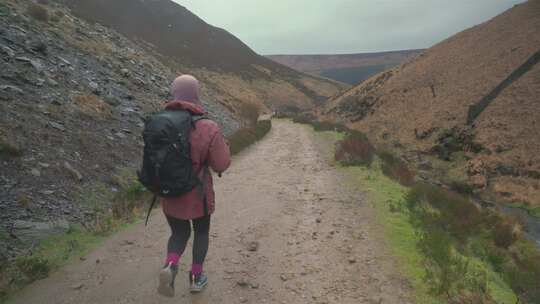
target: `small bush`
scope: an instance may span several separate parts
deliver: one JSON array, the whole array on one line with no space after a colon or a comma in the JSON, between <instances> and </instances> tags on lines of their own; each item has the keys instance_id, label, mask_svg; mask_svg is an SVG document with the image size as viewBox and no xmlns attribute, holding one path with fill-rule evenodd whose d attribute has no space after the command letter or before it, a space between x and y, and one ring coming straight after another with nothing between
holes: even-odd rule
<instances>
[{"instance_id":1,"label":"small bush","mask_svg":"<svg viewBox=\"0 0 540 304\"><path fill-rule=\"evenodd\" d=\"M12 144L5 141L0 138L0 159L9 158L19 157L23 154L20 148Z\"/></svg>"},{"instance_id":2,"label":"small bush","mask_svg":"<svg viewBox=\"0 0 540 304\"><path fill-rule=\"evenodd\" d=\"M437 282L447 281L447 277L453 278L452 269L444 269L445 265L452 268L452 262L448 260L448 255L443 255L438 248L442 246L448 246L464 257L470 256L478 258L489 264L505 280L520 299L520 303L538 303L540 296L537 286L540 281L540 253L533 243L522 238L521 225L517 218L511 218L490 210L481 210L468 198L451 191L427 184L417 184L411 189L406 197L406 202L412 222L422 236L419 245L431 265L427 273L438 279L430 278L436 283L437 292L441 291L445 292ZM465 275L456 279L458 289L470 292L471 283L470 276ZM479 293L486 293L486 289L480 285Z\"/></svg>"},{"instance_id":3,"label":"small bush","mask_svg":"<svg viewBox=\"0 0 540 304\"><path fill-rule=\"evenodd\" d=\"M321 122L315 121L311 123L311 124L316 132L332 131L337 132L346 132L347 128L343 125L331 122L325 121Z\"/></svg>"},{"instance_id":4,"label":"small bush","mask_svg":"<svg viewBox=\"0 0 540 304\"><path fill-rule=\"evenodd\" d=\"M50 266L48 260L42 258L30 256L28 257L21 257L15 260L16 265L22 273L24 273L30 281L33 281L46 278L50 271Z\"/></svg>"},{"instance_id":5,"label":"small bush","mask_svg":"<svg viewBox=\"0 0 540 304\"><path fill-rule=\"evenodd\" d=\"M39 21L44 22L48 22L49 20L49 13L47 9L43 6L39 4L33 3L32 3L28 6L27 10L27 14L33 18Z\"/></svg>"},{"instance_id":6,"label":"small bush","mask_svg":"<svg viewBox=\"0 0 540 304\"><path fill-rule=\"evenodd\" d=\"M248 126L254 126L256 125L261 112L260 106L256 104L252 103L245 103L240 106L239 111L240 116L246 121Z\"/></svg>"},{"instance_id":7,"label":"small bush","mask_svg":"<svg viewBox=\"0 0 540 304\"><path fill-rule=\"evenodd\" d=\"M473 186L464 181L457 181L455 180L450 182L450 188L454 191L460 193L460 194L468 196L473 194L473 190L474 190Z\"/></svg>"},{"instance_id":8,"label":"small bush","mask_svg":"<svg viewBox=\"0 0 540 304\"><path fill-rule=\"evenodd\" d=\"M366 166L370 166L374 158L375 152L375 148L371 144L365 135L359 132L355 131L354 132L350 131L342 141L338 142L338 146L335 153L335 160L340 162L344 165L349 166L362 165Z\"/></svg>"},{"instance_id":9,"label":"small bush","mask_svg":"<svg viewBox=\"0 0 540 304\"><path fill-rule=\"evenodd\" d=\"M494 226L493 231L493 237L496 246L502 248L507 249L522 237L522 231L521 224L518 219L514 218L507 217L505 218L500 218Z\"/></svg>"},{"instance_id":10,"label":"small bush","mask_svg":"<svg viewBox=\"0 0 540 304\"><path fill-rule=\"evenodd\" d=\"M233 155L238 153L250 145L259 140L263 138L271 129L271 120L261 120L253 127L240 129L233 134L228 138L230 150Z\"/></svg>"},{"instance_id":11,"label":"small bush","mask_svg":"<svg viewBox=\"0 0 540 304\"><path fill-rule=\"evenodd\" d=\"M399 158L395 156L391 153L387 151L383 151L378 153L379 158L382 160L382 172L387 176L397 181L404 186L410 187L414 185L415 181L415 175L408 167L406 163Z\"/></svg>"},{"instance_id":12,"label":"small bush","mask_svg":"<svg viewBox=\"0 0 540 304\"><path fill-rule=\"evenodd\" d=\"M309 113L302 113L297 115L296 114L293 118L293 122L295 123L304 124L309 124L311 125L315 120L316 122L316 117L313 115Z\"/></svg>"},{"instance_id":13,"label":"small bush","mask_svg":"<svg viewBox=\"0 0 540 304\"><path fill-rule=\"evenodd\" d=\"M122 220L129 221L136 217L140 208L149 200L151 195L138 180L133 170L124 167L111 177L111 181L118 187L118 190L112 199L112 215L115 220Z\"/></svg>"}]
</instances>

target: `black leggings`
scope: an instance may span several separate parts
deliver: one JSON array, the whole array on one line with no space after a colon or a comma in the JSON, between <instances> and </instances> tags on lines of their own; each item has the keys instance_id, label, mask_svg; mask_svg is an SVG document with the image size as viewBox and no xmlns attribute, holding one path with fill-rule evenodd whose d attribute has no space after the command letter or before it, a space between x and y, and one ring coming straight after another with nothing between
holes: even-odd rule
<instances>
[{"instance_id":1,"label":"black leggings","mask_svg":"<svg viewBox=\"0 0 540 304\"><path fill-rule=\"evenodd\" d=\"M191 222L193 225L194 234L193 249L193 264L203 264L207 254L209 243L210 215L204 217L192 220L183 220L167 216L166 217L172 232L168 242L168 253L176 253L180 256L184 253L186 246L191 234Z\"/></svg>"}]
</instances>

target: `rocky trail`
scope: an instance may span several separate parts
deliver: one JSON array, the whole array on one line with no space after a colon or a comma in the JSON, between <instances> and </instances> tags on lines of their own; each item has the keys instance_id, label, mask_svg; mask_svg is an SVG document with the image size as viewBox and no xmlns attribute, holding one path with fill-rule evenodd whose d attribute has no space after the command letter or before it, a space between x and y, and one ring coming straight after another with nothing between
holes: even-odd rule
<instances>
[{"instance_id":1,"label":"rocky trail","mask_svg":"<svg viewBox=\"0 0 540 304\"><path fill-rule=\"evenodd\" d=\"M190 246L182 259L181 272L177 281L175 299L164 298L156 294L157 275L163 260L169 229L160 211L155 212L148 227L141 224L115 235L80 261L65 267L47 279L34 283L15 297L10 303L278 303L408 303L408 285L393 267L392 259L385 250L380 231L374 222L372 209L360 193L343 185L343 176L326 161L322 140L306 128L287 121L276 120L272 130L265 138L236 157L230 170L216 182L217 210L212 222L210 250L205 268L211 279L208 288L201 295L191 295L188 291L187 272L191 259Z\"/></svg>"}]
</instances>

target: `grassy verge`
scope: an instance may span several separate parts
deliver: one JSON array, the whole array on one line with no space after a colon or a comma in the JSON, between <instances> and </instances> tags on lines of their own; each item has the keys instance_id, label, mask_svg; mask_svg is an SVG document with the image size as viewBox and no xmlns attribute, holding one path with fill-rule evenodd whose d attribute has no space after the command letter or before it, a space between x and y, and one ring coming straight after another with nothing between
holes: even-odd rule
<instances>
[{"instance_id":1,"label":"grassy verge","mask_svg":"<svg viewBox=\"0 0 540 304\"><path fill-rule=\"evenodd\" d=\"M231 152L233 155L238 153L252 144L258 141L264 137L271 129L271 120L261 120L256 122L253 126L240 129L231 135L228 139L230 147Z\"/></svg>"},{"instance_id":2,"label":"grassy verge","mask_svg":"<svg viewBox=\"0 0 540 304\"><path fill-rule=\"evenodd\" d=\"M343 165L339 160L329 158L347 176L350 183L366 193L376 212L376 218L383 230L388 246L397 260L401 271L411 282L414 290L415 303L499 303L509 304L518 303L517 292L522 291L519 303L537 303L533 300L536 261L537 255L526 241L514 239L511 233L509 244L497 245L503 237L501 235L512 231L512 226L505 226L507 222L495 215L480 212L475 214L466 197L456 197L439 188L432 188L441 196L427 201L425 193L418 197L412 195L419 192L417 184L404 183L396 176L389 174L389 164L398 163L397 169L401 166L393 157L379 152L377 157L370 165L356 166ZM348 135L334 132L316 133L326 144L331 155L336 142L342 141ZM469 218L461 213L467 210L474 215L470 224L462 219ZM443 208L460 201L464 203L460 208ZM430 207L419 212L414 206L418 206L419 202ZM483 229L461 230L468 225L472 227L481 227ZM456 228L455 232L446 231L452 226ZM522 263L529 264L528 268L521 268ZM499 228L490 227L488 220ZM426 215L437 215L430 217L426 221ZM507 249L499 247L509 245ZM494 250L498 254L489 254Z\"/></svg>"},{"instance_id":3,"label":"grassy verge","mask_svg":"<svg viewBox=\"0 0 540 304\"><path fill-rule=\"evenodd\" d=\"M66 264L77 260L102 244L107 237L124 229L140 221L143 212L142 207L149 199L150 194L145 191L141 184L137 181L133 172L125 168L118 171L112 178L113 183L116 188L115 192L111 191L109 187L99 183L80 192L82 204L92 207L95 215L82 225L71 225L66 233L51 236L42 241L27 254L20 256L13 260L5 261L0 261L0 304L5 301L19 290L37 280L46 278L50 274ZM104 202L111 202L105 206Z\"/></svg>"}]
</instances>

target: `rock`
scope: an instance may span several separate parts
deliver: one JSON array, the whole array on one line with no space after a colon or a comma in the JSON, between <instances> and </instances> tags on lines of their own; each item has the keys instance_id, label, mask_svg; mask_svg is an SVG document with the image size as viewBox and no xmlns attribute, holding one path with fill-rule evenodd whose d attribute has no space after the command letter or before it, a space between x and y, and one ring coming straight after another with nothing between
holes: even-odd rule
<instances>
[{"instance_id":1,"label":"rock","mask_svg":"<svg viewBox=\"0 0 540 304\"><path fill-rule=\"evenodd\" d=\"M128 69L124 68L120 70L120 72L122 76L127 77L130 75L130 71Z\"/></svg>"},{"instance_id":2,"label":"rock","mask_svg":"<svg viewBox=\"0 0 540 304\"><path fill-rule=\"evenodd\" d=\"M8 85L1 85L0 88L0 90L5 91L13 91L17 93L22 95L24 92L23 90L16 86Z\"/></svg>"},{"instance_id":3,"label":"rock","mask_svg":"<svg viewBox=\"0 0 540 304\"><path fill-rule=\"evenodd\" d=\"M17 220L13 222L12 230L12 234L16 236L20 240L24 242L33 242L45 239L55 234L60 234L66 232L69 228L69 224L66 220L62 220L47 222L37 222L21 220Z\"/></svg>"},{"instance_id":4,"label":"rock","mask_svg":"<svg viewBox=\"0 0 540 304\"><path fill-rule=\"evenodd\" d=\"M98 83L92 81L90 82L89 83L89 87L94 94L99 95L101 94L101 91Z\"/></svg>"},{"instance_id":5,"label":"rock","mask_svg":"<svg viewBox=\"0 0 540 304\"><path fill-rule=\"evenodd\" d=\"M31 174L36 177L40 177L41 176L41 172L38 169L34 168L31 170Z\"/></svg>"},{"instance_id":6,"label":"rock","mask_svg":"<svg viewBox=\"0 0 540 304\"><path fill-rule=\"evenodd\" d=\"M59 85L58 82L51 78L47 77L46 82L50 85L56 87Z\"/></svg>"},{"instance_id":7,"label":"rock","mask_svg":"<svg viewBox=\"0 0 540 304\"><path fill-rule=\"evenodd\" d=\"M1 46L0 49L1 51L10 57L14 57L15 55L15 51L12 49L6 46Z\"/></svg>"},{"instance_id":8,"label":"rock","mask_svg":"<svg viewBox=\"0 0 540 304\"><path fill-rule=\"evenodd\" d=\"M30 63L32 60L30 58L22 56L21 56L14 58L18 61L24 62L26 63Z\"/></svg>"},{"instance_id":9,"label":"rock","mask_svg":"<svg viewBox=\"0 0 540 304\"><path fill-rule=\"evenodd\" d=\"M82 174L71 166L68 162L64 162L64 168L75 178L80 182L84 179L83 178Z\"/></svg>"},{"instance_id":10,"label":"rock","mask_svg":"<svg viewBox=\"0 0 540 304\"><path fill-rule=\"evenodd\" d=\"M34 42L30 44L30 49L36 52L40 53L44 55L47 55L48 48L46 44L42 41L34 41Z\"/></svg>"},{"instance_id":11,"label":"rock","mask_svg":"<svg viewBox=\"0 0 540 304\"><path fill-rule=\"evenodd\" d=\"M243 297L240 297L239 299L240 303L247 303L248 301L248 299Z\"/></svg>"},{"instance_id":12,"label":"rock","mask_svg":"<svg viewBox=\"0 0 540 304\"><path fill-rule=\"evenodd\" d=\"M146 83L142 78L138 77L137 77L134 79L134 83L139 86L146 86Z\"/></svg>"},{"instance_id":13,"label":"rock","mask_svg":"<svg viewBox=\"0 0 540 304\"><path fill-rule=\"evenodd\" d=\"M285 282L286 280L287 282L288 278L285 274L281 274L280 277L281 280Z\"/></svg>"},{"instance_id":14,"label":"rock","mask_svg":"<svg viewBox=\"0 0 540 304\"><path fill-rule=\"evenodd\" d=\"M499 174L507 176L515 176L513 177L519 176L519 170L512 166L513 165L505 164L499 164L496 170Z\"/></svg>"},{"instance_id":15,"label":"rock","mask_svg":"<svg viewBox=\"0 0 540 304\"><path fill-rule=\"evenodd\" d=\"M77 284L72 285L72 289L77 290L83 289L81 288L85 285L81 283L77 283Z\"/></svg>"},{"instance_id":16,"label":"rock","mask_svg":"<svg viewBox=\"0 0 540 304\"><path fill-rule=\"evenodd\" d=\"M252 252L254 252L258 250L259 246L259 242L255 241L253 241L248 244L248 250Z\"/></svg>"},{"instance_id":17,"label":"rock","mask_svg":"<svg viewBox=\"0 0 540 304\"><path fill-rule=\"evenodd\" d=\"M250 287L253 289L257 289L259 288L259 284L254 282L252 282L251 284L250 282Z\"/></svg>"},{"instance_id":18,"label":"rock","mask_svg":"<svg viewBox=\"0 0 540 304\"><path fill-rule=\"evenodd\" d=\"M356 258L353 257L349 257L348 260L349 263L352 264L356 263L357 262Z\"/></svg>"},{"instance_id":19,"label":"rock","mask_svg":"<svg viewBox=\"0 0 540 304\"><path fill-rule=\"evenodd\" d=\"M71 64L69 61L59 56L57 56L58 59L65 65L66 65L70 66Z\"/></svg>"},{"instance_id":20,"label":"rock","mask_svg":"<svg viewBox=\"0 0 540 304\"><path fill-rule=\"evenodd\" d=\"M65 131L66 130L64 126L62 124L51 121L49 121L48 124L52 127L56 129L61 131Z\"/></svg>"},{"instance_id":21,"label":"rock","mask_svg":"<svg viewBox=\"0 0 540 304\"><path fill-rule=\"evenodd\" d=\"M316 223L321 223L322 221L322 219L321 218L317 218L316 221Z\"/></svg>"},{"instance_id":22,"label":"rock","mask_svg":"<svg viewBox=\"0 0 540 304\"><path fill-rule=\"evenodd\" d=\"M241 279L237 281L237 285L241 287L246 287L250 284L244 279Z\"/></svg>"}]
</instances>

